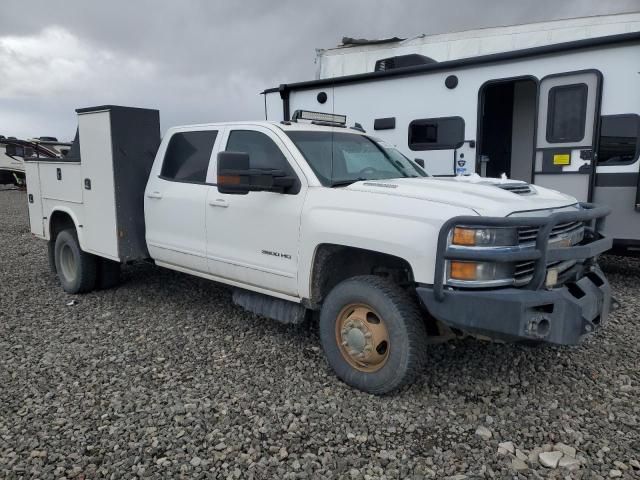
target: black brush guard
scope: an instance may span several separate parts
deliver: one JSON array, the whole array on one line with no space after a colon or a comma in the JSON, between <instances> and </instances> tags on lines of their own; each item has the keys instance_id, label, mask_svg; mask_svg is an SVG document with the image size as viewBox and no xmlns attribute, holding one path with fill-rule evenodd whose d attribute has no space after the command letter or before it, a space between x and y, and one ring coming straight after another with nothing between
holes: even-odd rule
<instances>
[{"instance_id":1,"label":"black brush guard","mask_svg":"<svg viewBox=\"0 0 640 480\"><path fill-rule=\"evenodd\" d=\"M612 247L612 240L600 234L605 217L610 213L610 208L582 202L578 211L552 213L544 217L495 217L463 216L452 218L444 224L439 234L434 286L421 285L416 288L419 297L429 313L450 327L505 340L530 339L560 344L575 344L586 334L594 331L606 321L610 302L610 290L608 282L597 266L596 257ZM515 263L527 261L534 261L534 270L530 279L526 284L517 288L510 287L482 289L445 288L445 267L448 260ZM449 233L457 226L474 227L538 227L535 244L530 247L508 251L476 250L457 250L448 246ZM585 226L585 238L577 245L557 248L550 245L550 236L555 225L582 221ZM575 278L568 284L546 289L547 264L576 259L580 267L574 270Z\"/></svg>"}]
</instances>

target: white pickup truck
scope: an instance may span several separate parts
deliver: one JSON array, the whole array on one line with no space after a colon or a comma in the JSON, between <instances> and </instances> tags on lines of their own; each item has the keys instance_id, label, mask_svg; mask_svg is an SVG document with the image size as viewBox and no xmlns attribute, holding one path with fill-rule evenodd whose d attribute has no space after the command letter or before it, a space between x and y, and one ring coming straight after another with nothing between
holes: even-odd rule
<instances>
[{"instance_id":1,"label":"white pickup truck","mask_svg":"<svg viewBox=\"0 0 640 480\"><path fill-rule=\"evenodd\" d=\"M297 111L293 121L208 124L170 128L161 142L157 110L104 106L77 110L79 129L71 150L64 159L29 159L26 168L31 229L34 234L49 241L50 260L65 291L72 294L117 285L120 264L140 260L233 286L233 301L252 312L287 323L299 323L309 316L319 319L320 340L331 368L349 385L379 395L408 384L422 368L425 350L433 340L465 335L502 340L574 344L606 322L610 301L610 286L597 265L597 256L612 244L598 232L608 209L581 203L564 194L520 182L469 177L433 178L394 148L346 124L346 117Z\"/></svg>"}]
</instances>

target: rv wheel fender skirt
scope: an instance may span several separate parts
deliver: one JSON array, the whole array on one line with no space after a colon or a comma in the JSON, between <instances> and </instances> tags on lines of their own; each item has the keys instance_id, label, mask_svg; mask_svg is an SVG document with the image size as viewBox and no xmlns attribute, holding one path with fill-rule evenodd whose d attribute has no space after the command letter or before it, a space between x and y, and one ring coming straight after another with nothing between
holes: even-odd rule
<instances>
[{"instance_id":1,"label":"rv wheel fender skirt","mask_svg":"<svg viewBox=\"0 0 640 480\"><path fill-rule=\"evenodd\" d=\"M97 261L96 257L81 250L76 233L74 229L67 229L60 232L56 238L54 252L56 270L61 284L65 292L72 294L85 293L93 290L96 284Z\"/></svg>"},{"instance_id":2,"label":"rv wheel fender skirt","mask_svg":"<svg viewBox=\"0 0 640 480\"><path fill-rule=\"evenodd\" d=\"M349 385L371 394L386 394L412 382L421 371L425 362L427 333L416 299L389 280L374 276L359 276L340 282L329 294L323 304L320 316L319 329L321 343L329 364L339 378Z\"/></svg>"}]
</instances>

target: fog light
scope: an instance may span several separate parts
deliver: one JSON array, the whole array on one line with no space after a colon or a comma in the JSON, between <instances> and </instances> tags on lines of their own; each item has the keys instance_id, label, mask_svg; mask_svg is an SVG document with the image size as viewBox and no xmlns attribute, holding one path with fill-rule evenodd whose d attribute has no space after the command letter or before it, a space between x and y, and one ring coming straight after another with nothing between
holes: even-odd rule
<instances>
[{"instance_id":1,"label":"fog light","mask_svg":"<svg viewBox=\"0 0 640 480\"><path fill-rule=\"evenodd\" d=\"M514 270L513 264L506 263L490 262L456 261L450 261L449 268L449 279L459 281L494 282L509 283L513 280Z\"/></svg>"},{"instance_id":2,"label":"fog light","mask_svg":"<svg viewBox=\"0 0 640 480\"><path fill-rule=\"evenodd\" d=\"M450 278L458 280L476 280L477 276L477 269L478 263L474 262L470 262L452 261L450 265Z\"/></svg>"}]
</instances>

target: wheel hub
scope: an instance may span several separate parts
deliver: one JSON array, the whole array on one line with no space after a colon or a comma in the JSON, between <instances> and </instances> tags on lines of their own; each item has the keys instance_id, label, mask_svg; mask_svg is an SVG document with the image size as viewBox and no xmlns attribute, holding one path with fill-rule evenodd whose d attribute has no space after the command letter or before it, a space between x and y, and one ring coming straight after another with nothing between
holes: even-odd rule
<instances>
[{"instance_id":1,"label":"wheel hub","mask_svg":"<svg viewBox=\"0 0 640 480\"><path fill-rule=\"evenodd\" d=\"M383 367L387 360L389 348L389 339L387 330L383 320L370 306L357 304L359 305L350 305L342 309L336 323L336 339L343 357L355 368L364 372L374 372Z\"/></svg>"},{"instance_id":2,"label":"wheel hub","mask_svg":"<svg viewBox=\"0 0 640 480\"><path fill-rule=\"evenodd\" d=\"M358 353L362 353L367 345L367 340L363 331L363 326L346 329L346 335L343 334L344 341L347 343L348 347L354 350Z\"/></svg>"},{"instance_id":3,"label":"wheel hub","mask_svg":"<svg viewBox=\"0 0 640 480\"><path fill-rule=\"evenodd\" d=\"M60 266L63 274L66 280L71 281L74 279L76 271L76 261L75 257L71 248L68 244L64 244L60 251Z\"/></svg>"}]
</instances>

